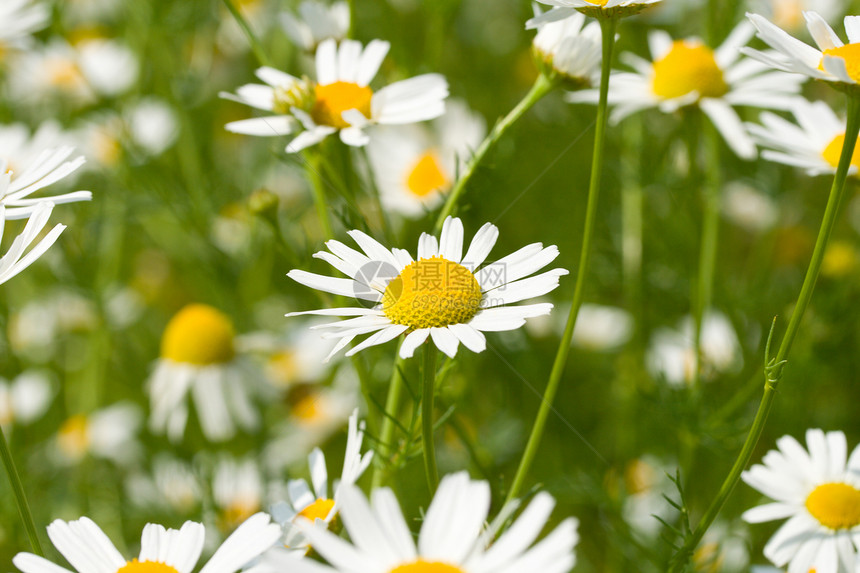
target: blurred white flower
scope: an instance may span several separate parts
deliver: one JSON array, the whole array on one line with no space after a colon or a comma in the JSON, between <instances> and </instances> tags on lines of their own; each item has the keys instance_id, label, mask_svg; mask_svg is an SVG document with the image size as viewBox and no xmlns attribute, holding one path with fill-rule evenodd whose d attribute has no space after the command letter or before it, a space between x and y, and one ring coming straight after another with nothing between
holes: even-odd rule
<instances>
[{"instance_id":1,"label":"blurred white flower","mask_svg":"<svg viewBox=\"0 0 860 573\"><path fill-rule=\"evenodd\" d=\"M32 40L31 34L43 28L49 23L50 13L48 6L37 0L4 0L0 5L0 56L0 61L2 60L5 52L10 49L21 49L28 48Z\"/></svg>"},{"instance_id":2,"label":"blurred white flower","mask_svg":"<svg viewBox=\"0 0 860 573\"><path fill-rule=\"evenodd\" d=\"M39 418L47 411L54 394L51 383L45 373L34 370L26 370L10 382L0 377L0 423L3 427L4 432L9 432L14 425L25 425Z\"/></svg>"},{"instance_id":3,"label":"blurred white flower","mask_svg":"<svg viewBox=\"0 0 860 573\"><path fill-rule=\"evenodd\" d=\"M128 499L139 508L150 511L155 508L186 515L192 512L202 502L202 488L198 477L190 465L177 459L159 454L153 461L151 474L144 474L140 473L130 476L126 482L126 488Z\"/></svg>"},{"instance_id":4,"label":"blurred white flower","mask_svg":"<svg viewBox=\"0 0 860 573\"><path fill-rule=\"evenodd\" d=\"M537 26L538 32L533 41L533 49L537 57L555 73L577 87L590 87L599 85L601 62L601 33L599 23L594 19L586 25L586 15L576 12L571 16L559 21L552 21ZM528 21L527 28L532 27Z\"/></svg>"},{"instance_id":5,"label":"blurred white flower","mask_svg":"<svg viewBox=\"0 0 860 573\"><path fill-rule=\"evenodd\" d=\"M53 120L44 121L33 133L26 125L19 123L0 125L0 158L6 159L6 169L12 171L14 175L25 172L39 157L47 148L69 147L74 140L73 135L63 131L59 123Z\"/></svg>"},{"instance_id":6,"label":"blurred white flower","mask_svg":"<svg viewBox=\"0 0 860 573\"><path fill-rule=\"evenodd\" d=\"M572 344L585 349L595 351L610 351L621 347L630 339L633 329L633 319L629 313L621 308L592 304L583 304L580 308L572 339ZM555 315L561 317L567 316L564 312L560 312ZM565 328L561 323L561 329Z\"/></svg>"},{"instance_id":7,"label":"blurred white flower","mask_svg":"<svg viewBox=\"0 0 860 573\"><path fill-rule=\"evenodd\" d=\"M645 455L628 463L624 472L624 482L626 493L622 507L622 517L636 533L649 539L657 537L663 527L659 519L669 520L675 510L666 502L664 496L677 496L677 491L667 475L674 471L674 465L650 455Z\"/></svg>"},{"instance_id":8,"label":"blurred white flower","mask_svg":"<svg viewBox=\"0 0 860 573\"><path fill-rule=\"evenodd\" d=\"M290 329L286 335L278 336L268 332L258 332L242 335L237 338L237 346L244 352L262 354L265 358L265 372L268 380L275 386L281 388L293 387L302 384L316 384L322 381L331 369L331 364L323 362L333 348L333 342L324 338L318 330L312 330L314 326L325 323L325 319L313 319Z\"/></svg>"},{"instance_id":9,"label":"blurred white flower","mask_svg":"<svg viewBox=\"0 0 860 573\"><path fill-rule=\"evenodd\" d=\"M345 38L350 26L350 14L348 2L337 1L328 6L324 3L317 0L305 0L300 3L297 17L289 12L283 12L280 16L282 25L285 32L296 45L307 51L313 51L323 41L330 38L339 41Z\"/></svg>"},{"instance_id":10,"label":"blurred white flower","mask_svg":"<svg viewBox=\"0 0 860 573\"><path fill-rule=\"evenodd\" d=\"M58 343L64 334L79 331L87 332L97 327L99 319L96 307L93 301L72 290L61 289L27 303L11 315L8 330L10 344L14 351L35 362L47 362L53 357Z\"/></svg>"},{"instance_id":11,"label":"blurred white flower","mask_svg":"<svg viewBox=\"0 0 860 573\"><path fill-rule=\"evenodd\" d=\"M726 185L723 196L722 209L726 217L734 223L752 232L761 232L773 227L779 217L779 208L776 202L767 195L744 183L736 181Z\"/></svg>"},{"instance_id":12,"label":"blurred white flower","mask_svg":"<svg viewBox=\"0 0 860 573\"><path fill-rule=\"evenodd\" d=\"M27 218L33 214L37 206L47 203L54 205L64 203L91 200L92 194L88 191L78 191L54 196L33 198L32 194L66 177L84 164L85 159L79 156L69 160L74 152L74 147L62 147L45 149L29 162L26 168L14 173L4 157L0 156L0 206L5 207L4 216L6 220Z\"/></svg>"},{"instance_id":13,"label":"blurred white flower","mask_svg":"<svg viewBox=\"0 0 860 573\"><path fill-rule=\"evenodd\" d=\"M779 27L793 33L798 33L804 31L806 27L806 21L803 13L813 9L827 21L833 21L845 15L846 6L844 0L747 0L750 11L762 14Z\"/></svg>"},{"instance_id":14,"label":"blurred white flower","mask_svg":"<svg viewBox=\"0 0 860 573\"><path fill-rule=\"evenodd\" d=\"M121 402L88 414L78 414L64 420L57 433L55 443L56 461L61 464L77 464L87 455L110 460L123 466L137 459L141 452L136 437L142 421L142 413L135 404Z\"/></svg>"},{"instance_id":15,"label":"blurred white flower","mask_svg":"<svg viewBox=\"0 0 860 573\"><path fill-rule=\"evenodd\" d=\"M174 143L179 134L178 120L175 112L165 101L152 97L148 97L137 102L130 108L124 111L124 117L127 123L132 142L144 152L149 155L154 156L159 155Z\"/></svg>"}]
</instances>

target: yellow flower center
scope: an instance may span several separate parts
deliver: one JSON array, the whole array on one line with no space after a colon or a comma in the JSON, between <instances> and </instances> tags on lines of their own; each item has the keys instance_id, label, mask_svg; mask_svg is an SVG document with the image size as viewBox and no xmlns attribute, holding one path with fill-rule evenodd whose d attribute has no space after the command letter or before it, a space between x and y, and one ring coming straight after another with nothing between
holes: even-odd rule
<instances>
[{"instance_id":1,"label":"yellow flower center","mask_svg":"<svg viewBox=\"0 0 860 573\"><path fill-rule=\"evenodd\" d=\"M80 69L74 61L70 59L61 59L49 60L46 65L48 81L52 86L62 89L73 89L83 81Z\"/></svg>"},{"instance_id":2,"label":"yellow flower center","mask_svg":"<svg viewBox=\"0 0 860 573\"><path fill-rule=\"evenodd\" d=\"M324 399L317 393L311 393L297 401L291 411L293 417L299 421L305 423L312 423L318 421L324 417L324 411L319 406L318 401Z\"/></svg>"},{"instance_id":3,"label":"yellow flower center","mask_svg":"<svg viewBox=\"0 0 860 573\"><path fill-rule=\"evenodd\" d=\"M75 415L66 420L59 429L58 436L58 444L61 451L70 458L75 459L81 458L89 448L88 423L86 416L82 415Z\"/></svg>"},{"instance_id":4,"label":"yellow flower center","mask_svg":"<svg viewBox=\"0 0 860 573\"><path fill-rule=\"evenodd\" d=\"M727 93L728 87L724 79L723 72L716 62L713 50L697 41L682 40L673 42L672 47L666 55L653 63L653 74L652 89L655 95L668 99L677 98L695 91L702 97L721 97Z\"/></svg>"},{"instance_id":5,"label":"yellow flower center","mask_svg":"<svg viewBox=\"0 0 860 573\"><path fill-rule=\"evenodd\" d=\"M316 85L315 90L315 100L311 113L312 118L317 124L340 128L346 128L350 126L342 117L342 113L352 109L356 109L369 119L371 115L371 101L373 94L372 90L368 87L349 82L338 81L327 85Z\"/></svg>"},{"instance_id":6,"label":"yellow flower center","mask_svg":"<svg viewBox=\"0 0 860 573\"><path fill-rule=\"evenodd\" d=\"M802 13L803 7L800 0L772 0L773 22L780 28L792 30L800 28L803 21Z\"/></svg>"},{"instance_id":7,"label":"yellow flower center","mask_svg":"<svg viewBox=\"0 0 860 573\"><path fill-rule=\"evenodd\" d=\"M235 357L233 325L227 316L210 306L201 304L192 304L185 307L173 317L166 327L162 340L161 357L180 363L185 363L201 366L221 364L231 361Z\"/></svg>"},{"instance_id":8,"label":"yellow flower center","mask_svg":"<svg viewBox=\"0 0 860 573\"><path fill-rule=\"evenodd\" d=\"M848 484L842 483L826 483L815 488L806 499L805 505L810 514L824 526L833 530L848 529L860 525L860 490Z\"/></svg>"},{"instance_id":9,"label":"yellow flower center","mask_svg":"<svg viewBox=\"0 0 860 573\"><path fill-rule=\"evenodd\" d=\"M835 278L844 276L853 271L858 261L857 252L852 244L846 241L833 241L828 247L826 251L822 262L821 273L826 276Z\"/></svg>"},{"instance_id":10,"label":"yellow flower center","mask_svg":"<svg viewBox=\"0 0 860 573\"><path fill-rule=\"evenodd\" d=\"M139 562L136 558L127 563L116 572L119 573L178 573L177 569L162 562L148 561Z\"/></svg>"},{"instance_id":11,"label":"yellow flower center","mask_svg":"<svg viewBox=\"0 0 860 573\"><path fill-rule=\"evenodd\" d=\"M823 55L842 58L845 62L846 69L849 77L856 82L860 82L860 43L854 43L822 51ZM822 60L819 65L819 70L824 70L824 60L822 56Z\"/></svg>"},{"instance_id":12,"label":"yellow flower center","mask_svg":"<svg viewBox=\"0 0 860 573\"><path fill-rule=\"evenodd\" d=\"M389 573L464 573L464 571L459 567L436 561L430 562L419 559L415 562L398 566L391 570Z\"/></svg>"},{"instance_id":13,"label":"yellow flower center","mask_svg":"<svg viewBox=\"0 0 860 573\"><path fill-rule=\"evenodd\" d=\"M319 498L299 512L297 516L303 517L311 521L315 521L317 519L325 520L328 516L334 506L335 500Z\"/></svg>"},{"instance_id":14,"label":"yellow flower center","mask_svg":"<svg viewBox=\"0 0 860 573\"><path fill-rule=\"evenodd\" d=\"M246 520L260 509L260 504L258 499L254 497L246 497L233 500L224 510L221 516L224 530L232 529Z\"/></svg>"},{"instance_id":15,"label":"yellow flower center","mask_svg":"<svg viewBox=\"0 0 860 573\"><path fill-rule=\"evenodd\" d=\"M409 172L406 181L406 186L411 193L420 198L422 198L434 192L448 187L450 182L443 169L435 153L431 152L427 152L421 156Z\"/></svg>"},{"instance_id":16,"label":"yellow flower center","mask_svg":"<svg viewBox=\"0 0 860 573\"><path fill-rule=\"evenodd\" d=\"M608 0L586 0L588 3L600 6L604 6L607 4Z\"/></svg>"},{"instance_id":17,"label":"yellow flower center","mask_svg":"<svg viewBox=\"0 0 860 573\"><path fill-rule=\"evenodd\" d=\"M838 166L840 157L844 144L844 133L836 136L825 148L822 152L822 156L826 162L834 168ZM860 145L856 146L851 159L851 165L860 168Z\"/></svg>"},{"instance_id":18,"label":"yellow flower center","mask_svg":"<svg viewBox=\"0 0 860 573\"><path fill-rule=\"evenodd\" d=\"M396 278L391 281L384 292L382 304L385 315L395 324L406 325L413 329L439 327L468 322L480 309L482 298L481 289L473 273L465 267L440 257L432 257L409 264Z\"/></svg>"}]
</instances>

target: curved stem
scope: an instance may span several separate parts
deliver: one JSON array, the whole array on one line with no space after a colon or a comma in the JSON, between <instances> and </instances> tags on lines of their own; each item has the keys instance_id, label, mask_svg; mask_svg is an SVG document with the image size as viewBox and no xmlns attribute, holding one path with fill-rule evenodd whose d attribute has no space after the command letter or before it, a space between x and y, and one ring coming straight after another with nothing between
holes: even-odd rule
<instances>
[{"instance_id":1,"label":"curved stem","mask_svg":"<svg viewBox=\"0 0 860 573\"><path fill-rule=\"evenodd\" d=\"M527 95L517 104L515 108L496 124L490 133L482 142L449 193L445 203L436 221L435 232L439 233L446 218L452 214L458 202L464 193L470 180L491 150L511 126L552 89L554 83L542 73L538 77Z\"/></svg>"},{"instance_id":2,"label":"curved stem","mask_svg":"<svg viewBox=\"0 0 860 573\"><path fill-rule=\"evenodd\" d=\"M264 66L268 66L269 62L261 43L253 31L245 18L231 0L223 0L223 2L248 39L253 52L260 65Z\"/></svg>"},{"instance_id":3,"label":"curved stem","mask_svg":"<svg viewBox=\"0 0 860 573\"><path fill-rule=\"evenodd\" d=\"M566 326L560 342L544 395L528 442L507 498L509 502L518 496L537 450L569 354L572 336L583 297L585 281L589 264L592 240L596 218L603 165L607 117L609 77L615 38L616 18L599 19L602 35L602 64L600 88L600 97L598 105L593 158L580 261L572 303Z\"/></svg>"},{"instance_id":4,"label":"curved stem","mask_svg":"<svg viewBox=\"0 0 860 573\"><path fill-rule=\"evenodd\" d=\"M847 125L844 144L811 260L796 304L791 315L787 329L776 356L772 359L766 355L764 393L750 431L739 455L715 498L701 519L695 530L676 554L671 572L682 572L694 550L716 517L736 485L750 460L754 449L760 437L775 397L776 389L781 380L784 368L802 319L811 299L824 255L843 197L846 178L860 129L860 98L848 96Z\"/></svg>"},{"instance_id":5,"label":"curved stem","mask_svg":"<svg viewBox=\"0 0 860 573\"><path fill-rule=\"evenodd\" d=\"M0 426L0 454L13 491L19 513L34 553L40 556L44 556L38 537L33 517L15 464L10 451L4 434Z\"/></svg>"},{"instance_id":6,"label":"curved stem","mask_svg":"<svg viewBox=\"0 0 860 573\"><path fill-rule=\"evenodd\" d=\"M423 395L422 402L422 431L423 453L426 477L431 496L435 493L439 481L433 436L434 424L434 408L436 365L436 346L429 342L424 345L421 378Z\"/></svg>"},{"instance_id":7,"label":"curved stem","mask_svg":"<svg viewBox=\"0 0 860 573\"><path fill-rule=\"evenodd\" d=\"M376 459L372 479L372 489L376 489L384 484L387 472L386 467L387 459L395 450L393 442L397 416L399 412L404 383L402 375L402 370L406 361L399 356L399 348L395 360L389 385L381 431L379 437L377 460ZM382 458L386 458L384 463Z\"/></svg>"}]
</instances>

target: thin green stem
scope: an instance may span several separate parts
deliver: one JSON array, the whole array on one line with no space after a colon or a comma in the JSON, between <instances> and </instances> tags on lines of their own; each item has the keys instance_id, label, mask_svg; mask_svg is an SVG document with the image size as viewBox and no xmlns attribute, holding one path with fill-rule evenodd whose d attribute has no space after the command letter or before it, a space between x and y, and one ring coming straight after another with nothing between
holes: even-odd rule
<instances>
[{"instance_id":1,"label":"thin green stem","mask_svg":"<svg viewBox=\"0 0 860 573\"><path fill-rule=\"evenodd\" d=\"M551 90L554 83L542 73L537 79L528 93L505 117L498 121L490 133L481 143L468 163L449 194L436 222L435 232L439 233L446 218L453 213L458 202L462 197L471 179L488 154L511 126L517 122L522 116Z\"/></svg>"},{"instance_id":2,"label":"thin green stem","mask_svg":"<svg viewBox=\"0 0 860 573\"><path fill-rule=\"evenodd\" d=\"M312 184L311 185L318 217L324 234L327 238L333 238L334 234L322 175L321 171L322 167L322 160L317 154L322 152L317 149L316 154L313 150L305 156L307 172Z\"/></svg>"},{"instance_id":3,"label":"thin green stem","mask_svg":"<svg viewBox=\"0 0 860 573\"><path fill-rule=\"evenodd\" d=\"M422 403L422 432L423 454L426 478L431 495L435 493L439 481L433 434L434 426L434 408L436 365L436 346L427 342L424 346L421 373L421 381L423 394Z\"/></svg>"},{"instance_id":4,"label":"thin green stem","mask_svg":"<svg viewBox=\"0 0 860 573\"><path fill-rule=\"evenodd\" d=\"M678 551L670 571L676 573L683 571L696 547L717 516L739 480L742 472L748 465L755 447L761 435L775 397L776 391L784 372L784 368L802 319L810 301L819 273L821 265L838 213L844 192L846 179L860 128L860 98L848 96L847 126L844 144L811 260L799 296L777 354L773 359L766 355L764 393L750 431L739 455L717 494L693 532Z\"/></svg>"},{"instance_id":5,"label":"thin green stem","mask_svg":"<svg viewBox=\"0 0 860 573\"><path fill-rule=\"evenodd\" d=\"M20 478L18 471L11 454L4 434L0 426L0 455L10 482L20 516L28 536L34 553L40 556L44 556L38 537L35 523Z\"/></svg>"},{"instance_id":6,"label":"thin green stem","mask_svg":"<svg viewBox=\"0 0 860 573\"><path fill-rule=\"evenodd\" d=\"M242 30L248 39L253 52L260 65L265 66L270 65L267 57L261 43L242 14L234 4L232 0L223 0L223 2Z\"/></svg>"},{"instance_id":7,"label":"thin green stem","mask_svg":"<svg viewBox=\"0 0 860 573\"><path fill-rule=\"evenodd\" d=\"M404 385L402 370L405 365L405 360L399 356L399 349L393 367L389 385L382 425L377 450L377 457L372 478L372 490L384 485L387 472L387 466L390 457L395 451L393 440L397 417L399 413Z\"/></svg>"},{"instance_id":8,"label":"thin green stem","mask_svg":"<svg viewBox=\"0 0 860 573\"><path fill-rule=\"evenodd\" d=\"M560 342L544 395L528 442L507 498L508 503L519 495L540 442L550 410L561 379L570 349L572 336L583 297L585 281L589 264L592 240L594 232L604 159L605 135L606 134L609 78L615 40L616 18L599 19L602 35L602 64L599 101L598 105L593 157L580 261L572 303L566 326Z\"/></svg>"}]
</instances>

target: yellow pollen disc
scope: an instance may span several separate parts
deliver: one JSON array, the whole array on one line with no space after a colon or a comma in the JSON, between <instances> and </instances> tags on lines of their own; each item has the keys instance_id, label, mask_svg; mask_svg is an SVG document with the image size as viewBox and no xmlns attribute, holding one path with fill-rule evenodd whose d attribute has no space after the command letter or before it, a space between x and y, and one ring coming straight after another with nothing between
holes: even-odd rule
<instances>
[{"instance_id":1,"label":"yellow pollen disc","mask_svg":"<svg viewBox=\"0 0 860 573\"><path fill-rule=\"evenodd\" d=\"M464 573L464 571L458 567L440 562L429 562L420 559L412 563L398 566L388 573Z\"/></svg>"},{"instance_id":2,"label":"yellow pollen disc","mask_svg":"<svg viewBox=\"0 0 860 573\"><path fill-rule=\"evenodd\" d=\"M319 498L298 513L297 517L300 516L312 521L318 519L325 520L328 516L334 506L335 500Z\"/></svg>"},{"instance_id":3,"label":"yellow pollen disc","mask_svg":"<svg viewBox=\"0 0 860 573\"><path fill-rule=\"evenodd\" d=\"M82 457L89 448L88 421L85 415L75 415L66 420L59 429L58 434L58 444L63 453L72 458L76 459Z\"/></svg>"},{"instance_id":4,"label":"yellow pollen disc","mask_svg":"<svg viewBox=\"0 0 860 573\"><path fill-rule=\"evenodd\" d=\"M668 99L677 98L695 91L702 97L721 97L727 93L728 87L724 79L723 72L716 62L713 51L699 42L683 40L673 42L672 47L666 55L653 63L653 74L652 89L655 95Z\"/></svg>"},{"instance_id":5,"label":"yellow pollen disc","mask_svg":"<svg viewBox=\"0 0 860 573\"><path fill-rule=\"evenodd\" d=\"M231 361L235 357L234 342L234 331L232 323L227 316L214 308L201 304L192 304L185 307L173 317L167 326L163 335L161 347L161 357L176 362L203 366L221 364Z\"/></svg>"},{"instance_id":6,"label":"yellow pollen disc","mask_svg":"<svg viewBox=\"0 0 860 573\"><path fill-rule=\"evenodd\" d=\"M298 401L293 407L291 413L294 418L301 422L310 423L317 421L323 418L325 413L319 406L318 402L323 399L318 393L311 393Z\"/></svg>"},{"instance_id":7,"label":"yellow pollen disc","mask_svg":"<svg viewBox=\"0 0 860 573\"><path fill-rule=\"evenodd\" d=\"M604 6L607 4L608 0L586 0L588 3L600 6Z\"/></svg>"},{"instance_id":8,"label":"yellow pollen disc","mask_svg":"<svg viewBox=\"0 0 860 573\"><path fill-rule=\"evenodd\" d=\"M854 43L822 51L824 56L832 56L844 59L848 76L856 82L860 83L860 43ZM824 60L823 58L819 65L819 70L824 70Z\"/></svg>"},{"instance_id":9,"label":"yellow pollen disc","mask_svg":"<svg viewBox=\"0 0 860 573\"><path fill-rule=\"evenodd\" d=\"M74 61L65 59L58 59L53 61L49 61L46 66L50 84L58 88L67 89L71 89L78 85L82 80L81 73L77 65Z\"/></svg>"},{"instance_id":10,"label":"yellow pollen disc","mask_svg":"<svg viewBox=\"0 0 860 573\"><path fill-rule=\"evenodd\" d=\"M844 134L839 134L828 144L822 152L822 156L825 161L835 169L838 165L839 161L843 146L844 146ZM856 146L851 159L851 165L860 168L860 146Z\"/></svg>"},{"instance_id":11,"label":"yellow pollen disc","mask_svg":"<svg viewBox=\"0 0 860 573\"><path fill-rule=\"evenodd\" d=\"M164 563L152 561L145 561L141 562L136 559L127 562L127 563L116 572L119 573L178 573L176 568L173 567Z\"/></svg>"},{"instance_id":12,"label":"yellow pollen disc","mask_svg":"<svg viewBox=\"0 0 860 573\"><path fill-rule=\"evenodd\" d=\"M810 514L824 526L833 530L848 529L860 525L860 490L848 484L842 483L826 483L815 488L806 499L805 505Z\"/></svg>"},{"instance_id":13,"label":"yellow pollen disc","mask_svg":"<svg viewBox=\"0 0 860 573\"><path fill-rule=\"evenodd\" d=\"M222 519L228 529L233 527L243 522L260 509L260 502L255 498L251 499L245 498L236 500L231 503L223 510Z\"/></svg>"},{"instance_id":14,"label":"yellow pollen disc","mask_svg":"<svg viewBox=\"0 0 860 573\"><path fill-rule=\"evenodd\" d=\"M311 113L312 118L317 124L340 128L346 128L350 126L342 117L342 113L352 109L356 109L369 119L371 115L371 101L373 94L372 90L368 87L349 82L338 81L327 85L316 85L315 90L315 101Z\"/></svg>"},{"instance_id":15,"label":"yellow pollen disc","mask_svg":"<svg viewBox=\"0 0 860 573\"><path fill-rule=\"evenodd\" d=\"M411 263L396 278L391 281L384 292L382 304L385 315L395 324L405 325L413 329L440 327L467 322L479 311L482 298L481 289L473 273L465 267L440 257L432 257Z\"/></svg>"},{"instance_id":16,"label":"yellow pollen disc","mask_svg":"<svg viewBox=\"0 0 860 573\"><path fill-rule=\"evenodd\" d=\"M406 186L411 193L417 197L422 198L434 192L448 187L451 183L444 171L435 153L431 152L427 152L421 156L411 169L408 174L406 181Z\"/></svg>"}]
</instances>

